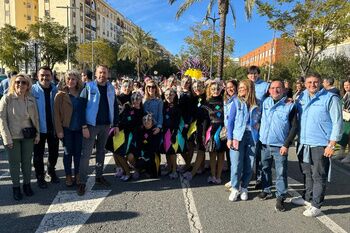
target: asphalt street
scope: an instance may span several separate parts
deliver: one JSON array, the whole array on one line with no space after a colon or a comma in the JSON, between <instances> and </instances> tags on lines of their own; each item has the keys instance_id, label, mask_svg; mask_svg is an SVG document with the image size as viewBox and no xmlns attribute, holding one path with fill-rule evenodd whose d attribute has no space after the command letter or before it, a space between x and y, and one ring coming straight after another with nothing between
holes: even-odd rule
<instances>
[{"instance_id":1,"label":"asphalt street","mask_svg":"<svg viewBox=\"0 0 350 233\"><path fill-rule=\"evenodd\" d=\"M101 187L95 184L92 176L89 181L90 189L83 198L76 195L75 188L67 188L64 183L64 173L61 154L57 166L57 172L61 179L61 184L49 184L49 188L45 190L38 188L35 182L33 170L33 185L34 197L26 197L20 202L12 200L12 186L8 173L8 163L5 155L1 151L0 156L0 217L2 225L0 229L0 233L27 232L141 232L214 232L267 232L271 233L278 232L350 232L350 167L333 162L332 181L328 184L325 204L322 208L323 214L320 218L308 218L303 216L304 207L295 206L290 203L286 203L287 210L283 213L274 211L275 198L263 201L256 198L259 191L253 190L254 182L251 183L248 201L229 202L229 192L225 191L224 183L228 181L228 171L224 174L223 185L208 185L207 180L209 172L196 176L188 183L181 178L174 180L164 177L157 179L141 179L136 181L122 182L114 177L114 162L110 155L106 157L105 177L113 184L110 188ZM289 159L289 190L291 196L302 189L302 178L295 155L295 148L290 148ZM90 169L93 173L94 160L92 157Z\"/></svg>"}]
</instances>

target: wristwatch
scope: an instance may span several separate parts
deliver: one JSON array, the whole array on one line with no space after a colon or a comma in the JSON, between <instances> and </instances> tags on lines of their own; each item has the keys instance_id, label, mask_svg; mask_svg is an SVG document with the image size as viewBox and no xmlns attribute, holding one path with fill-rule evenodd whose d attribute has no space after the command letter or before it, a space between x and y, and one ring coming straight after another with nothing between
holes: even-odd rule
<instances>
[{"instance_id":1,"label":"wristwatch","mask_svg":"<svg viewBox=\"0 0 350 233\"><path fill-rule=\"evenodd\" d=\"M327 147L333 150L335 150L335 146L328 144Z\"/></svg>"}]
</instances>

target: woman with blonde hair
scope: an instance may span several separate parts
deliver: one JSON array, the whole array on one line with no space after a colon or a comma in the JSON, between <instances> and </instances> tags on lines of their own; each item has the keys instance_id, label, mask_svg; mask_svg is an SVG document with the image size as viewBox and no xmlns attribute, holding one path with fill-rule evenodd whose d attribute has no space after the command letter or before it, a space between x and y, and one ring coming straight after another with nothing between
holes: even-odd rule
<instances>
[{"instance_id":1,"label":"woman with blonde hair","mask_svg":"<svg viewBox=\"0 0 350 233\"><path fill-rule=\"evenodd\" d=\"M33 144L37 144L40 140L38 112L35 99L29 94L32 84L30 78L23 74L19 74L11 79L8 94L3 97L0 102L0 133L8 155L11 177L13 185L13 198L20 201L23 197L20 187L20 171L22 168L23 180L23 190L26 196L32 196L33 194L30 183L31 176Z\"/></svg>"},{"instance_id":2,"label":"woman with blonde hair","mask_svg":"<svg viewBox=\"0 0 350 233\"><path fill-rule=\"evenodd\" d=\"M78 72L73 70L71 70L66 73L61 87L58 93L56 94L54 102L54 116L56 133L58 138L62 140L64 148L64 155L63 160L66 177L66 184L69 188L74 184L74 180L72 176L72 158L74 158L74 173L75 181L79 184L79 167L82 145L82 126L83 122L81 120L84 115L84 102L80 95L83 85Z\"/></svg>"},{"instance_id":3,"label":"woman with blonde hair","mask_svg":"<svg viewBox=\"0 0 350 233\"><path fill-rule=\"evenodd\" d=\"M221 136L224 125L224 105L222 92L222 88L219 82L214 82L209 83L207 87L207 92L206 97L207 103L202 107L207 111L206 115L206 119L203 124L203 139L206 152L209 152L210 158L210 164L211 176L208 177L208 183L217 184L221 184L221 175L223 167L224 157L224 152L226 148L225 143L225 139Z\"/></svg>"},{"instance_id":4,"label":"woman with blonde hair","mask_svg":"<svg viewBox=\"0 0 350 233\"><path fill-rule=\"evenodd\" d=\"M239 194L241 199L245 201L248 200L248 186L251 178L255 157L255 150L259 135L259 130L260 112L255 94L254 83L248 79L240 81L238 88L238 98L235 98L231 107L227 125L227 146L230 150L231 168L231 181L232 189L229 198L230 201L236 201Z\"/></svg>"}]
</instances>

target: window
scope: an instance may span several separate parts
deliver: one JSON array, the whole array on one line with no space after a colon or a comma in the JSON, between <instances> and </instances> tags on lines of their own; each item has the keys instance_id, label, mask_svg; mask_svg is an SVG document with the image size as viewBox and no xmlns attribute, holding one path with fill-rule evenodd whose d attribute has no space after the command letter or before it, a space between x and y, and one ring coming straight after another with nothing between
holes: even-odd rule
<instances>
[{"instance_id":1,"label":"window","mask_svg":"<svg viewBox=\"0 0 350 233\"><path fill-rule=\"evenodd\" d=\"M27 20L31 20L31 16L28 15L27 18Z\"/></svg>"},{"instance_id":2,"label":"window","mask_svg":"<svg viewBox=\"0 0 350 233\"><path fill-rule=\"evenodd\" d=\"M46 0L43 2L48 3L49 3L49 0Z\"/></svg>"},{"instance_id":3,"label":"window","mask_svg":"<svg viewBox=\"0 0 350 233\"><path fill-rule=\"evenodd\" d=\"M8 4L9 2L9 0L5 0L5 4Z\"/></svg>"},{"instance_id":4,"label":"window","mask_svg":"<svg viewBox=\"0 0 350 233\"><path fill-rule=\"evenodd\" d=\"M27 3L27 8L31 8L31 3Z\"/></svg>"},{"instance_id":5,"label":"window","mask_svg":"<svg viewBox=\"0 0 350 233\"><path fill-rule=\"evenodd\" d=\"M49 10L45 10L45 16L49 17L50 15L50 14Z\"/></svg>"},{"instance_id":6,"label":"window","mask_svg":"<svg viewBox=\"0 0 350 233\"><path fill-rule=\"evenodd\" d=\"M5 16L9 17L10 15L10 11L5 11Z\"/></svg>"}]
</instances>

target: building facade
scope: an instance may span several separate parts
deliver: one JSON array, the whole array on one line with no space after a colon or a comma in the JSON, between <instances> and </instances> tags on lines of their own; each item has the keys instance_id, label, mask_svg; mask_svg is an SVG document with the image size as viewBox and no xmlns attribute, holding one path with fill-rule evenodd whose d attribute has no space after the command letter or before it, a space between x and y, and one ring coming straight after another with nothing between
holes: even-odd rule
<instances>
[{"instance_id":1,"label":"building facade","mask_svg":"<svg viewBox=\"0 0 350 233\"><path fill-rule=\"evenodd\" d=\"M285 59L291 56L294 56L295 52L295 48L292 42L288 40L281 38L277 38L270 41L242 56L239 61L240 65L246 67L254 65L259 66L264 66L278 62L282 62Z\"/></svg>"},{"instance_id":2,"label":"building facade","mask_svg":"<svg viewBox=\"0 0 350 233\"><path fill-rule=\"evenodd\" d=\"M38 15L38 0L0 0L0 28L4 27L5 24L9 24L22 30L26 30L30 27L28 26L35 23L39 20Z\"/></svg>"},{"instance_id":3,"label":"building facade","mask_svg":"<svg viewBox=\"0 0 350 233\"><path fill-rule=\"evenodd\" d=\"M67 26L67 17L68 19L69 30L76 35L79 43L96 40L100 37L112 42L120 42L120 37L124 30L130 31L137 26L127 19L120 13L109 5L103 0L38 0L39 6L39 18L50 17L62 25ZM66 6L73 7L67 10Z\"/></svg>"}]
</instances>

